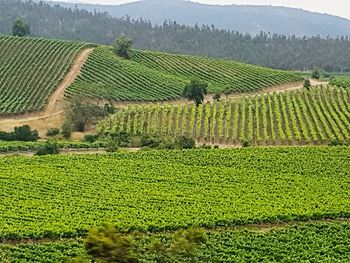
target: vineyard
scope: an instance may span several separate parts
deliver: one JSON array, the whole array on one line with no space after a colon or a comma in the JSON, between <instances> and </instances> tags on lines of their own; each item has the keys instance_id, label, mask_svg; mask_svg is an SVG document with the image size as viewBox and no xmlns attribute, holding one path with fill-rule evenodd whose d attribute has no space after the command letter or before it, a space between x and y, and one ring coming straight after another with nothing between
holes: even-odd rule
<instances>
[{"instance_id":1,"label":"vineyard","mask_svg":"<svg viewBox=\"0 0 350 263\"><path fill-rule=\"evenodd\" d=\"M0 186L1 190L0 219L1 223L0 239L75 237L84 235L88 229L106 222L114 223L122 230L158 231L165 230L169 231L188 226L220 227L254 223L330 218L346 218L350 216L350 193L349 176L350 166L348 159L350 148L326 147L295 148L263 148L215 150L161 151L130 153L119 153L108 155L36 157L32 158L18 157L0 158L1 175Z\"/></svg>"},{"instance_id":2,"label":"vineyard","mask_svg":"<svg viewBox=\"0 0 350 263\"><path fill-rule=\"evenodd\" d=\"M102 46L95 48L83 68L82 73L71 86L67 89L66 94L69 97L77 95L94 99L98 99L128 101L154 101L174 99L180 97L185 84L192 78L200 79L208 83L208 88L210 93L221 92L246 92L256 90L273 85L303 80L300 76L293 73L237 63L232 61L187 56L173 55L162 53L132 50L131 60L126 60L115 55L112 48Z\"/></svg>"},{"instance_id":3,"label":"vineyard","mask_svg":"<svg viewBox=\"0 0 350 263\"><path fill-rule=\"evenodd\" d=\"M219 102L207 103L198 107L192 104L166 105L155 104L151 106L135 106L119 110L117 114L100 123L98 129L99 133L113 133L119 131L125 131L131 134L158 134L166 136L173 136L186 135L195 139L200 143L210 143L238 145L246 141L255 145L287 145L326 144L333 140L346 141L350 140L350 90L322 86L309 90L281 93L272 93L265 95L250 96L232 100L223 100Z\"/></svg>"},{"instance_id":4,"label":"vineyard","mask_svg":"<svg viewBox=\"0 0 350 263\"><path fill-rule=\"evenodd\" d=\"M327 223L308 224L260 232L252 231L244 231L229 229L225 230L207 231L207 241L199 247L195 254L195 262L289 262L350 262L350 224L342 222ZM42 244L23 244L14 246L0 245L0 260L4 259L10 262L16 262L20 263L29 262L66 262L71 258L76 256L85 254L83 242L78 240L66 241L53 242ZM162 237L163 240L169 240L173 234L160 234L155 236L151 235L144 236L138 241L137 245L140 249L152 243L155 238ZM156 262L154 256L149 253L143 253L141 262Z\"/></svg>"},{"instance_id":5,"label":"vineyard","mask_svg":"<svg viewBox=\"0 0 350 263\"><path fill-rule=\"evenodd\" d=\"M74 59L81 49L87 46L83 43L35 38L21 38L5 36L0 36L0 115L4 115L18 113L24 113L43 109L50 94L53 92L68 70Z\"/></svg>"}]
</instances>

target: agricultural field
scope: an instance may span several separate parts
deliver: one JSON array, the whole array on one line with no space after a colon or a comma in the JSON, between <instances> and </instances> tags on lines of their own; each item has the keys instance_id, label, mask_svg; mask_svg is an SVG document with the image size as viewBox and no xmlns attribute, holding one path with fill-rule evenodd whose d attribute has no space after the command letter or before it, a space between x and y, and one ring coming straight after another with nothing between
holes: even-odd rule
<instances>
[{"instance_id":1,"label":"agricultural field","mask_svg":"<svg viewBox=\"0 0 350 263\"><path fill-rule=\"evenodd\" d=\"M228 262L235 260L242 262L299 262L313 259L319 262L347 262L349 258L349 247L350 187L349 183L350 169L349 159L350 147L307 147L262 148L171 151L153 151L84 156L12 157L0 158L1 176L0 235L0 259L12 262L61 262L85 253L82 239L88 229L107 222L115 225L122 231L141 231L142 239L137 239L141 248L152 242L154 237L164 236L163 240L168 240L176 229L191 227L204 227L208 240L197 249L195 255L197 262L215 261ZM151 262L155 255L145 253L141 262ZM32 243L26 244L27 237Z\"/></svg>"},{"instance_id":2,"label":"agricultural field","mask_svg":"<svg viewBox=\"0 0 350 263\"><path fill-rule=\"evenodd\" d=\"M290 72L274 70L251 65L242 64L227 60L212 59L201 57L195 57L137 50L133 50L130 60L123 59L115 55L112 47L98 46L92 53L83 68L82 73L70 87L66 90L66 96L80 96L87 97L98 100L98 99L122 101L153 101L168 100L180 97L183 89L188 82L193 78L197 78L208 83L208 89L210 93L229 92L245 92L258 90L262 88L274 85L293 82L303 80L300 76Z\"/></svg>"},{"instance_id":3,"label":"agricultural field","mask_svg":"<svg viewBox=\"0 0 350 263\"><path fill-rule=\"evenodd\" d=\"M230 228L226 229L206 230L207 241L198 248L195 252L195 262L296 262L350 262L350 224L347 222L330 222L328 223L311 223L294 226L288 226L284 228L268 229L236 229ZM59 241L40 244L0 245L0 259L4 259L12 262L65 262L73 257L85 254L84 246L82 240L70 240L66 241ZM172 238L172 234L162 234L144 235L136 245L141 249L150 244L156 238L161 238L166 241ZM155 256L150 253L143 253L140 262L155 262Z\"/></svg>"},{"instance_id":4,"label":"agricultural field","mask_svg":"<svg viewBox=\"0 0 350 263\"><path fill-rule=\"evenodd\" d=\"M83 48L89 46L84 43L36 38L21 38L6 36L0 36L0 115L5 115L23 113L42 110L44 107L50 94L54 91L69 69L75 57Z\"/></svg>"},{"instance_id":5,"label":"agricultural field","mask_svg":"<svg viewBox=\"0 0 350 263\"><path fill-rule=\"evenodd\" d=\"M115 224L122 230L156 231L171 230L189 226L220 227L254 223L346 217L350 215L349 155L350 148L344 147L311 147L309 148L262 148L219 150L158 151L131 153L119 153L108 155L36 157L32 158L18 157L0 158L1 176L1 220L0 239L71 237L78 237L84 235L88 229L106 222Z\"/></svg>"},{"instance_id":6,"label":"agricultural field","mask_svg":"<svg viewBox=\"0 0 350 263\"><path fill-rule=\"evenodd\" d=\"M333 140L345 142L350 139L350 90L325 86L321 86L309 90L297 91L282 93L272 93L264 95L249 96L231 100L223 100L219 102L206 103L197 107L193 104L165 105L156 104L149 106L134 106L119 110L117 114L110 117L99 124L98 133L112 133L120 131L125 131L132 134L158 134L166 136L175 136L184 135L192 137L200 143L239 145L246 141L254 145L293 145L326 144Z\"/></svg>"}]
</instances>

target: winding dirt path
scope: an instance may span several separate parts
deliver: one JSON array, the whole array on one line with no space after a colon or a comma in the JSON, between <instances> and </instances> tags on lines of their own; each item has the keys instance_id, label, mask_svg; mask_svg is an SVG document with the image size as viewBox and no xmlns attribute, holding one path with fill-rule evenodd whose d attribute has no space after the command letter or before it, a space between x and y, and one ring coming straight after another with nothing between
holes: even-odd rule
<instances>
[{"instance_id":1,"label":"winding dirt path","mask_svg":"<svg viewBox=\"0 0 350 263\"><path fill-rule=\"evenodd\" d=\"M35 112L16 116L0 118L0 130L10 132L8 131L12 131L15 126L30 125L33 129L37 129L41 135L46 133L47 128L56 128L61 126L64 121L65 114L66 104L64 100L64 93L66 88L73 83L73 82L80 73L82 68L93 49L94 48L88 48L83 50L78 54L69 70L69 71L52 94L49 97L45 109L41 112Z\"/></svg>"}]
</instances>

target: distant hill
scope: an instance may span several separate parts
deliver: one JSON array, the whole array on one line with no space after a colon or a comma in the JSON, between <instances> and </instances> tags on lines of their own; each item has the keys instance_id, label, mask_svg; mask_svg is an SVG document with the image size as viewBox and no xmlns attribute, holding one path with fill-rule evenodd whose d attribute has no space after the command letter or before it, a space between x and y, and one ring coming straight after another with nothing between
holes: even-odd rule
<instances>
[{"instance_id":1,"label":"distant hill","mask_svg":"<svg viewBox=\"0 0 350 263\"><path fill-rule=\"evenodd\" d=\"M43 2L37 3L32 1L10 0L0 0L0 34L11 34L14 20L19 17L30 24L31 35L40 37L82 41L103 44L112 44L119 35L125 35L134 41L134 48L139 49L162 51L170 53L195 55L230 59L244 63L255 64L277 69L292 70L310 70L317 67L329 72L350 72L350 37L325 38L317 37L297 37L263 33L253 37L237 31L230 32L209 26L201 27L187 26L173 22L164 23L160 26L154 26L149 20L135 20L124 18L115 18L106 13L93 12L72 8L66 8L59 5L48 4Z\"/></svg>"},{"instance_id":2,"label":"distant hill","mask_svg":"<svg viewBox=\"0 0 350 263\"><path fill-rule=\"evenodd\" d=\"M350 20L332 15L315 13L299 9L282 7L266 6L234 5L227 5L223 6L202 4L179 0L142 0L142 1L119 5L100 5L59 3L67 7L74 7L75 5L79 8L91 11L106 12L115 17L120 17L128 15L132 18L141 18L148 19L157 24L161 24L166 20L170 20L175 21L181 24L192 25L215 25L216 28L234 30L244 33L254 34L258 34L262 31L267 32L288 35L305 36L313 36L317 35L324 36L328 36L349 35L350 29ZM69 0L63 1L61 2L69 2Z\"/></svg>"}]
</instances>

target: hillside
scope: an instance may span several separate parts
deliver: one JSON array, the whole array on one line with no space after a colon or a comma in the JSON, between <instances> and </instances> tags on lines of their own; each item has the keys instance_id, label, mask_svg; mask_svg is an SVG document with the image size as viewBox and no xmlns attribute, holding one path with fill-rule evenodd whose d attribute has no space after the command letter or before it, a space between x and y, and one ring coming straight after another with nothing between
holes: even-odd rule
<instances>
[{"instance_id":1,"label":"hillside","mask_svg":"<svg viewBox=\"0 0 350 263\"><path fill-rule=\"evenodd\" d=\"M126 60L115 55L112 48L101 46L94 50L84 66L81 74L72 85L68 88L66 93L69 97L79 95L95 99L99 99L125 101L153 101L174 99L180 97L184 86L193 78L200 79L208 83L208 91L212 93L219 92L242 92L258 90L273 85L297 81L301 80L301 77L293 73L269 69L251 65L242 64L227 60L212 59L201 57L195 57L137 50L132 50L131 60Z\"/></svg>"},{"instance_id":2,"label":"hillside","mask_svg":"<svg viewBox=\"0 0 350 263\"><path fill-rule=\"evenodd\" d=\"M46 104L49 96L57 87L68 71L75 57L83 48L89 46L83 43L35 38L20 38L4 36L0 36L0 115L16 114L42 110Z\"/></svg>"},{"instance_id":3,"label":"hillside","mask_svg":"<svg viewBox=\"0 0 350 263\"><path fill-rule=\"evenodd\" d=\"M329 87L315 88L309 91L300 91L284 93L253 96L201 105L198 109L193 105L170 105L162 106L158 105L130 107L119 112L105 121L100 123L98 130L100 132L109 133L117 131L125 131L132 134L159 134L172 137L183 135L192 137L199 143L234 145L240 145L246 141L254 145L292 145L327 144L333 140L346 141L350 140L350 94L348 90Z\"/></svg>"},{"instance_id":4,"label":"hillside","mask_svg":"<svg viewBox=\"0 0 350 263\"><path fill-rule=\"evenodd\" d=\"M141 17L149 20L156 24L161 25L166 20L176 21L178 23L193 26L197 23L199 25L213 25L217 28L221 29L236 30L242 33L246 33L254 35L259 34L261 31L280 34L300 36L315 36L319 35L324 37L328 36L349 35L350 29L350 20L343 18L326 14L315 13L299 9L291 8L270 6L238 5L209 5L186 1L178 0L145 0L119 5L106 5L73 4L57 2L64 6L74 8L75 5L79 8L91 11L106 12L115 17L124 17L128 15L132 18L137 19Z\"/></svg>"},{"instance_id":5,"label":"hillside","mask_svg":"<svg viewBox=\"0 0 350 263\"><path fill-rule=\"evenodd\" d=\"M180 54L185 54L230 59L241 62L264 66L277 69L307 71L317 67L329 72L350 72L350 41L348 31L345 35L334 38L305 37L286 36L287 31L281 35L277 35L266 32L256 36L246 35L241 32L222 30L209 24L205 26L200 25L196 27L183 25L178 22L167 22L157 26L146 20L136 20L112 17L107 13L89 12L85 10L64 8L58 5L47 4L43 2L39 4L32 1L8 0L0 0L0 34L11 34L13 20L19 16L31 25L31 36L71 40L111 45L119 35L125 35L134 40L135 49L152 50ZM299 20L297 18L292 21L292 25L296 24ZM276 25L281 26L282 18ZM315 18L312 22L321 21ZM298 30L304 29L303 24ZM317 27L323 29L324 25Z\"/></svg>"}]
</instances>

